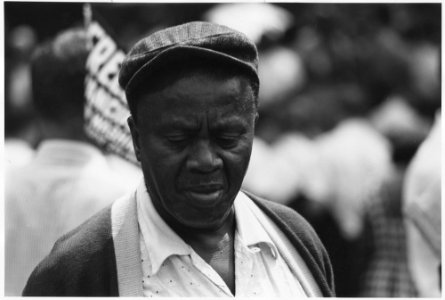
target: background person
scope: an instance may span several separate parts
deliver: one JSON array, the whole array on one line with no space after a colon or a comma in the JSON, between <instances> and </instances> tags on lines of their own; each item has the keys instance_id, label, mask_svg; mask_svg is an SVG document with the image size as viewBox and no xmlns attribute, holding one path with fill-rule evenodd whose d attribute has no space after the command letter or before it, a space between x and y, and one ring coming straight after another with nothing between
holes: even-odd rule
<instances>
[{"instance_id":1,"label":"background person","mask_svg":"<svg viewBox=\"0 0 445 300\"><path fill-rule=\"evenodd\" d=\"M80 29L69 29L59 34L53 39L39 46L34 52L31 63L32 79L32 95L35 107L39 114L38 125L42 127L43 139L38 146L35 155L25 165L9 168L6 178L5 200L6 204L5 253L5 295L20 295L33 268L48 253L58 237L80 224L115 198L128 192L128 186L122 185L118 175L114 173L101 151L88 142L83 131L83 123L85 60L88 52L85 32Z\"/></svg>"},{"instance_id":2,"label":"background person","mask_svg":"<svg viewBox=\"0 0 445 300\"><path fill-rule=\"evenodd\" d=\"M441 115L438 111L435 123L428 136L421 145L409 166L403 184L403 213L407 234L408 267L419 295L421 297L441 297L441 291L441 179Z\"/></svg>"}]
</instances>

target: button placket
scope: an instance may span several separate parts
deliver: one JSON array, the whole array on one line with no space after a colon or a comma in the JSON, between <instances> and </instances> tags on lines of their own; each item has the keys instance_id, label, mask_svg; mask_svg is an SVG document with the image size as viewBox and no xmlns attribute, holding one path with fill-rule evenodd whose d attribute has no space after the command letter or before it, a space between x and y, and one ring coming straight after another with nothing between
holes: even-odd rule
<instances>
[{"instance_id":1,"label":"button placket","mask_svg":"<svg viewBox=\"0 0 445 300\"><path fill-rule=\"evenodd\" d=\"M239 235L236 235L235 240L235 288L237 297L246 297L251 296L245 292L250 290L251 281L253 278L253 259L252 255L256 255L252 251L243 244L241 240Z\"/></svg>"},{"instance_id":2,"label":"button placket","mask_svg":"<svg viewBox=\"0 0 445 300\"><path fill-rule=\"evenodd\" d=\"M196 253L197 252L192 251L191 256L192 263L198 270L201 273L220 289L227 295L229 296L233 296L230 290L224 281L218 273Z\"/></svg>"}]
</instances>

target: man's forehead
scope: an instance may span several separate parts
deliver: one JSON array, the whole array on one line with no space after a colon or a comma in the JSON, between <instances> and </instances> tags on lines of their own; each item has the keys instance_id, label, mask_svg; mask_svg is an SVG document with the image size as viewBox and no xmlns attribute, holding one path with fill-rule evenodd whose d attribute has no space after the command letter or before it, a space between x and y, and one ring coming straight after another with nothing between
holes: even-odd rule
<instances>
[{"instance_id":1,"label":"man's forehead","mask_svg":"<svg viewBox=\"0 0 445 300\"><path fill-rule=\"evenodd\" d=\"M232 100L224 104L201 106L203 105L189 105L184 102L184 105L165 105L161 107L154 105L146 104L139 111L139 118L142 126L149 126L146 128L171 129L187 129L194 130L201 127L203 123L211 127L216 128L240 126L245 126L251 122L255 114L255 108L253 104L247 105L243 105L237 101ZM248 105L250 109L243 107Z\"/></svg>"},{"instance_id":2,"label":"man's forehead","mask_svg":"<svg viewBox=\"0 0 445 300\"><path fill-rule=\"evenodd\" d=\"M169 89L176 84L186 81L191 81L200 82L213 79L214 80L221 80L225 81L232 80L245 80L251 84L252 82L248 74L238 69L220 65L209 62L205 64L194 65L193 61L188 64L178 67L180 68L159 70L159 72L154 73L152 78L148 79L149 84L141 86L140 91L143 93L149 93Z\"/></svg>"},{"instance_id":3,"label":"man's forehead","mask_svg":"<svg viewBox=\"0 0 445 300\"><path fill-rule=\"evenodd\" d=\"M155 119L152 120L160 127L166 127L177 128L188 127L192 128L199 126L203 123L218 127L233 124L244 124L252 113L241 109L233 105L227 105L225 106L211 107L204 109L198 109L200 108L183 110L177 107L166 110Z\"/></svg>"},{"instance_id":4,"label":"man's forehead","mask_svg":"<svg viewBox=\"0 0 445 300\"><path fill-rule=\"evenodd\" d=\"M247 78L240 76L233 76L222 78L215 78L206 73L197 73L181 77L169 83L162 89L155 91L147 91L141 95L140 100L147 109L156 105L156 108L168 111L175 111L175 109L184 109L182 107L200 109L209 105L234 109L248 107L254 102L254 92Z\"/></svg>"}]
</instances>

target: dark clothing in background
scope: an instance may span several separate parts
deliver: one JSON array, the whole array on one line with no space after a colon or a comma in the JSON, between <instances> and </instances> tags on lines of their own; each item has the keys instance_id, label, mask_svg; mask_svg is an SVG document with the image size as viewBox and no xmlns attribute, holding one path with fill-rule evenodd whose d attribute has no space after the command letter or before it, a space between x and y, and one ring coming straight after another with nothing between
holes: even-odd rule
<instances>
[{"instance_id":1,"label":"dark clothing in background","mask_svg":"<svg viewBox=\"0 0 445 300\"><path fill-rule=\"evenodd\" d=\"M312 210L311 201L301 194L288 205L297 211L311 223L329 253L331 260L335 277L336 295L340 297L416 297L417 293L408 269L406 242L406 237L401 210L401 185L403 176L403 172L394 172L392 178L385 183L378 196L367 204L366 212L364 218L365 223L363 232L356 238L352 240L347 239L342 236L336 221L328 211Z\"/></svg>"},{"instance_id":2,"label":"dark clothing in background","mask_svg":"<svg viewBox=\"0 0 445 300\"><path fill-rule=\"evenodd\" d=\"M365 223L363 234L352 240L346 239L341 233L338 223L329 211L312 209L311 200L307 199L304 195L300 195L293 200L288 206L297 211L307 219L314 228L327 250L331 259L335 278L336 296L341 297L355 297L359 292L364 271L367 266L367 261L370 255L370 246L366 239L370 235L370 230L368 222Z\"/></svg>"}]
</instances>

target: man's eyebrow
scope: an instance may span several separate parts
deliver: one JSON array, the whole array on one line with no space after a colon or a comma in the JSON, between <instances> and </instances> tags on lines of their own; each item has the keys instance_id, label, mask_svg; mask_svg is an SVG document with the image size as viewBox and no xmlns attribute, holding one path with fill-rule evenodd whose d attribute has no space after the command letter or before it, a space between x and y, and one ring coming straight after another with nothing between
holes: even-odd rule
<instances>
[{"instance_id":1,"label":"man's eyebrow","mask_svg":"<svg viewBox=\"0 0 445 300\"><path fill-rule=\"evenodd\" d=\"M230 116L225 116L216 120L214 123L213 127L218 128L237 127L243 127L247 125L248 121L244 118L238 117L240 116L228 115Z\"/></svg>"}]
</instances>

